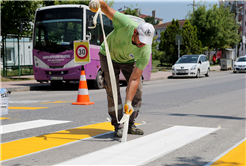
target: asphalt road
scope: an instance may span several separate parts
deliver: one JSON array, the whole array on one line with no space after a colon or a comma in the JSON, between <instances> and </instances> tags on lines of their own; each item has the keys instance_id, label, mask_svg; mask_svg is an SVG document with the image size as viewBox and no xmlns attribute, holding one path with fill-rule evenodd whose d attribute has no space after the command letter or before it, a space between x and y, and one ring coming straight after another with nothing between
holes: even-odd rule
<instances>
[{"instance_id":1,"label":"asphalt road","mask_svg":"<svg viewBox=\"0 0 246 166\"><path fill-rule=\"evenodd\" d=\"M144 165L153 166L159 165L168 166L191 165L205 165L232 147L245 138L245 98L245 74L241 73L234 74L230 71L225 71L221 72L211 72L210 77L192 78L181 78L144 82L142 107L137 122L142 124L138 127L145 131L145 136L128 135L128 141L139 139L174 126L179 126L205 128L213 128L217 130L189 143L183 146L173 150L168 153L144 162ZM9 114L4 116L10 119L1 120L2 125L7 125L43 119L44 120L51 120L70 121L65 123L2 134L1 141L3 144L31 137L41 136L63 130L70 130L82 126L99 123L107 121L108 116L107 111L107 103L105 90L89 89L90 100L96 104L85 106L71 105L71 103L76 101L78 90L74 86L64 87L60 90L52 91L50 89L38 91L18 92L13 92L10 97L9 102L9 108L19 107L15 109L9 109ZM80 141L78 141L27 155L9 159L2 163L3 166L8 165L18 166L25 165L53 165L59 163L93 152L109 147L120 144L120 140L113 137L113 132ZM125 99L125 87L121 86L122 99ZM30 110L29 107L47 107L34 110ZM120 164L119 160L115 165ZM15 147L20 145L16 144Z\"/></svg>"}]
</instances>

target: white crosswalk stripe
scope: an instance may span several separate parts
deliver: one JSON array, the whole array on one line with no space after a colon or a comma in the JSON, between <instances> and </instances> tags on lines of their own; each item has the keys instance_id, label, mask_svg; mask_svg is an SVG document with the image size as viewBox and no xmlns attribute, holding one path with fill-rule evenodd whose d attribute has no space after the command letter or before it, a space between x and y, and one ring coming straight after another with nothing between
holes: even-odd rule
<instances>
[{"instance_id":1,"label":"white crosswalk stripe","mask_svg":"<svg viewBox=\"0 0 246 166\"><path fill-rule=\"evenodd\" d=\"M179 126L175 126L170 128L133 140L125 143L120 143L116 145L97 151L75 158L58 164L56 164L60 166L64 165L76 165L80 164L85 165L113 165L116 163L120 165L142 165L154 160L171 152L205 136L221 128L213 128L195 127Z\"/></svg>"},{"instance_id":2,"label":"white crosswalk stripe","mask_svg":"<svg viewBox=\"0 0 246 166\"><path fill-rule=\"evenodd\" d=\"M37 103L48 102L48 100L11 100L10 98L9 103L23 103L27 104L32 103Z\"/></svg>"},{"instance_id":3,"label":"white crosswalk stripe","mask_svg":"<svg viewBox=\"0 0 246 166\"><path fill-rule=\"evenodd\" d=\"M23 122L11 124L5 125L1 125L0 128L0 134L4 134L13 132L25 130L37 128L42 127L53 125L61 124L63 123L67 123L71 121L52 120L35 120L33 121Z\"/></svg>"}]
</instances>

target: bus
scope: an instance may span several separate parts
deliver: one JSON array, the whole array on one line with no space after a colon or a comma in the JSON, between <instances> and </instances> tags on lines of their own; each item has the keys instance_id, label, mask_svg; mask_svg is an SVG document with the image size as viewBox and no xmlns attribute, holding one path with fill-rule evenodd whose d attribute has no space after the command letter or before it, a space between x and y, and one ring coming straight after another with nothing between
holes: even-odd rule
<instances>
[{"instance_id":1,"label":"bus","mask_svg":"<svg viewBox=\"0 0 246 166\"><path fill-rule=\"evenodd\" d=\"M74 57L73 42L76 40L89 40L90 46L89 44L90 50L91 62L85 65L84 66L87 81L93 83L94 87L99 89L103 88L102 81L102 73L100 63L99 54L100 46L103 41L103 37L101 27L100 17L97 18L97 25L95 29L89 29L92 23L93 17L96 13L91 12L88 6L84 5L54 5L52 6L42 7L36 10L35 17L33 37L33 66L34 78L39 82L50 82L52 87L57 87L63 82L69 83L71 81L79 81L81 72L81 65L74 63ZM113 22L105 15L103 15L103 23L106 37L113 29ZM152 63L151 64L151 59L148 65L142 73L143 80L150 80ZM121 82L126 80L121 72L120 77Z\"/></svg>"}]
</instances>

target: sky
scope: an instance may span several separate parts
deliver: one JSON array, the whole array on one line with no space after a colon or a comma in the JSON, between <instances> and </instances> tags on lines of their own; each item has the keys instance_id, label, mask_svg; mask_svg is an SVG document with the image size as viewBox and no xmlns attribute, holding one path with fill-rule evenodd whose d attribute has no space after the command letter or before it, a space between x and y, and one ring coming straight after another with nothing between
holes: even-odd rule
<instances>
[{"instance_id":1,"label":"sky","mask_svg":"<svg viewBox=\"0 0 246 166\"><path fill-rule=\"evenodd\" d=\"M185 19L186 16L188 12L193 10L193 0L171 0L173 1L167 0L130 0L123 0L125 1L119 0L114 0L114 2L113 9L117 10L121 8L124 9L124 6L128 7L132 8L130 9L140 8L141 14L143 14L152 16L152 10L156 10L156 17L163 19L163 23L170 22L174 17L175 21L176 19L181 20ZM209 8L210 3L211 5L215 4L219 4L219 0L210 0L204 1L204 0L201 2L206 2L206 4ZM195 0L195 3L197 3L201 1L202 0Z\"/></svg>"}]
</instances>

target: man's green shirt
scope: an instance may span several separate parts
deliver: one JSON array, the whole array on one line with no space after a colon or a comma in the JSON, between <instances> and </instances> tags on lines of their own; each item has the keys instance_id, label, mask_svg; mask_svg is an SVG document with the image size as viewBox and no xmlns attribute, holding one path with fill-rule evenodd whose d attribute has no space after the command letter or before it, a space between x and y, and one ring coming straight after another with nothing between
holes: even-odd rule
<instances>
[{"instance_id":1,"label":"man's green shirt","mask_svg":"<svg viewBox=\"0 0 246 166\"><path fill-rule=\"evenodd\" d=\"M132 36L134 32L134 30L138 27L137 23L127 16L123 14L116 11L114 15L113 20L114 30L107 36L107 40L111 57L114 62L126 64L135 62L136 60L136 65L140 70L144 70L144 69L147 65L150 59L150 46L146 44L143 48L139 48L135 45L132 44ZM104 55L106 55L105 47L105 43L103 42L100 49L100 53Z\"/></svg>"}]
</instances>

